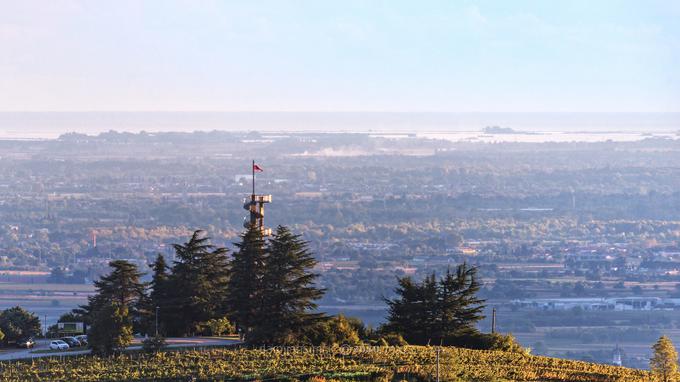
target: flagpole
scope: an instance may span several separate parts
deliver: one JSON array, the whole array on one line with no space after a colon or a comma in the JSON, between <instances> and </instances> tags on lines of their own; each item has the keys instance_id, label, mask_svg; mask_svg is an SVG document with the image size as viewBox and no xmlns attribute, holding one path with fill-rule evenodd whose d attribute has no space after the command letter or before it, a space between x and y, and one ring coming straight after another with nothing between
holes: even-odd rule
<instances>
[{"instance_id":1,"label":"flagpole","mask_svg":"<svg viewBox=\"0 0 680 382\"><path fill-rule=\"evenodd\" d=\"M252 164L252 199L254 202L255 198L255 163L253 159Z\"/></svg>"}]
</instances>

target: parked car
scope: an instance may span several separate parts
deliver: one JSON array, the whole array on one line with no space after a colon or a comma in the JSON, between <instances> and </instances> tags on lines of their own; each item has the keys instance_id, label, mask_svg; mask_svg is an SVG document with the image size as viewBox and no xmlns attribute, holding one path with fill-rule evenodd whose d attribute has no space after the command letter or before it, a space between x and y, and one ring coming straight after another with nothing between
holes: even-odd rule
<instances>
[{"instance_id":1,"label":"parked car","mask_svg":"<svg viewBox=\"0 0 680 382\"><path fill-rule=\"evenodd\" d=\"M32 337L28 337L16 341L16 345L21 348L25 348L29 349L34 347L35 346L35 342L33 338Z\"/></svg>"},{"instance_id":2,"label":"parked car","mask_svg":"<svg viewBox=\"0 0 680 382\"><path fill-rule=\"evenodd\" d=\"M50 343L49 348L52 350L67 350L69 349L69 345L65 342L61 340L52 340Z\"/></svg>"},{"instance_id":3,"label":"parked car","mask_svg":"<svg viewBox=\"0 0 680 382\"><path fill-rule=\"evenodd\" d=\"M77 347L81 346L81 343L74 337L62 337L61 340L69 345L69 347Z\"/></svg>"},{"instance_id":4,"label":"parked car","mask_svg":"<svg viewBox=\"0 0 680 382\"><path fill-rule=\"evenodd\" d=\"M74 337L80 342L82 346L87 346L88 344L88 340L87 335L79 335Z\"/></svg>"}]
</instances>

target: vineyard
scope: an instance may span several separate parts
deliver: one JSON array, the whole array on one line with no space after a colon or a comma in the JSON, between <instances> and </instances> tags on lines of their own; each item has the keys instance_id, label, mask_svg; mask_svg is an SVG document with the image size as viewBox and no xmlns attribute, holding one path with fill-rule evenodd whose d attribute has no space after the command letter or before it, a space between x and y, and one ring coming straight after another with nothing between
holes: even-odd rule
<instances>
[{"instance_id":1,"label":"vineyard","mask_svg":"<svg viewBox=\"0 0 680 382\"><path fill-rule=\"evenodd\" d=\"M109 358L89 356L38 358L31 360L0 363L0 380L10 382L40 381L61 382L112 381L227 381L246 380L272 381L276 380L349 381L434 381L437 368L437 349L432 347L407 346L403 347L237 349L218 348L210 350L173 351L154 354L127 354ZM493 351L481 351L453 348L442 348L439 355L439 372L441 381L623 381L648 381L652 378L647 371L582 362Z\"/></svg>"}]
</instances>

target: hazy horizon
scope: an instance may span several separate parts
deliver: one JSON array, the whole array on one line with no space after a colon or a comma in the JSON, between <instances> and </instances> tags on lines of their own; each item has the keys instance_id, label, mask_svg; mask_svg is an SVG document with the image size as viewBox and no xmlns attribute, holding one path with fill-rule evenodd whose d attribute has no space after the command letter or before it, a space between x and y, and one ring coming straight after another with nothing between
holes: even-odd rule
<instances>
[{"instance_id":1,"label":"hazy horizon","mask_svg":"<svg viewBox=\"0 0 680 382\"><path fill-rule=\"evenodd\" d=\"M111 130L126 132L185 132L218 130L229 131L305 132L309 131L342 132L394 132L417 133L479 131L488 126L497 126L530 132L561 132L574 133L581 132L596 133L600 132L675 133L680 130L680 113L505 113L361 112L0 112L0 138L53 138L68 132L95 134Z\"/></svg>"}]
</instances>

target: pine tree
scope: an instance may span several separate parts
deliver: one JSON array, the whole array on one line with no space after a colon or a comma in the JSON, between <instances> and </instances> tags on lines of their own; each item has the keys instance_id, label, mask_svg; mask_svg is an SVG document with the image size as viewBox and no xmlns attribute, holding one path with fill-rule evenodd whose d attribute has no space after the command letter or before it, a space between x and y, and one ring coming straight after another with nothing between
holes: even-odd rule
<instances>
[{"instance_id":1,"label":"pine tree","mask_svg":"<svg viewBox=\"0 0 680 382\"><path fill-rule=\"evenodd\" d=\"M108 265L113 269L111 273L102 277L94 283L96 294L90 298L90 304L96 307L100 301L110 302L114 302L121 306L133 307L145 293L146 285L139 280L143 274L139 272L137 266L125 260L113 260Z\"/></svg>"},{"instance_id":2,"label":"pine tree","mask_svg":"<svg viewBox=\"0 0 680 382\"><path fill-rule=\"evenodd\" d=\"M141 274L135 265L123 260L116 260L108 263L113 269L111 273L94 282L97 294L89 298L89 302L84 310L92 324L89 341L96 353L105 355L120 351L130 344L132 339L133 325L140 320L140 307L143 303L145 295L146 284L140 282Z\"/></svg>"},{"instance_id":3,"label":"pine tree","mask_svg":"<svg viewBox=\"0 0 680 382\"><path fill-rule=\"evenodd\" d=\"M317 308L315 301L322 297L324 291L314 286L314 281L319 276L309 271L317 264L308 248L308 244L284 226L279 226L274 236L267 245L267 256L265 257L262 277L261 292L255 292L262 296L262 303L266 310L254 323L249 339L249 343L272 344L291 344L299 341L305 328L312 326L323 318L323 314L311 312Z\"/></svg>"},{"instance_id":4,"label":"pine tree","mask_svg":"<svg viewBox=\"0 0 680 382\"><path fill-rule=\"evenodd\" d=\"M133 336L132 321L127 306L119 304L117 301L112 300L107 303L94 312L93 323L88 335L88 340L95 354L106 356L124 351L126 347L132 343Z\"/></svg>"},{"instance_id":5,"label":"pine tree","mask_svg":"<svg viewBox=\"0 0 680 382\"><path fill-rule=\"evenodd\" d=\"M165 283L168 297L166 307L163 312L162 319L169 333L175 335L186 335L193 334L201 324L215 318L220 318L227 314L226 297L229 273L229 265L226 248L211 246L208 237L203 236L203 231L195 231L188 243L174 245L177 258L172 269L172 273Z\"/></svg>"},{"instance_id":6,"label":"pine tree","mask_svg":"<svg viewBox=\"0 0 680 382\"><path fill-rule=\"evenodd\" d=\"M401 333L409 343L425 344L433 339L433 333L437 325L437 283L434 273L424 279L421 283L416 283L409 276L398 279L398 286L395 291L399 298L394 300L384 299L388 306L388 322L383 329L388 332Z\"/></svg>"},{"instance_id":7,"label":"pine tree","mask_svg":"<svg viewBox=\"0 0 680 382\"><path fill-rule=\"evenodd\" d=\"M477 279L476 275L477 269L473 267L468 267L465 262L456 268L455 274L452 274L449 269L444 277L440 282L439 294L440 312L441 318L439 331L442 338L447 336L464 334L476 331L474 325L480 320L484 318L482 314L484 307L483 302L485 301L475 297L481 286Z\"/></svg>"},{"instance_id":8,"label":"pine tree","mask_svg":"<svg viewBox=\"0 0 680 382\"><path fill-rule=\"evenodd\" d=\"M475 323L483 318L483 300L477 298L476 293L481 289L476 277L476 268L470 268L465 263L458 266L455 273L448 270L445 276L437 282L434 272L419 283L415 283L410 277L406 277L398 279L399 286L395 289L398 298L385 300L388 306L388 322L383 328L384 332L401 334L409 343L420 344L447 342L456 337L471 334L476 334Z\"/></svg>"},{"instance_id":9,"label":"pine tree","mask_svg":"<svg viewBox=\"0 0 680 382\"><path fill-rule=\"evenodd\" d=\"M169 285L169 268L162 254L158 254L155 261L151 266L153 271L152 280L150 284L150 290L147 310L149 313L147 321L147 332L151 333L155 333L156 314L158 314L159 331L163 332L165 314L170 312L169 298L172 292L168 289Z\"/></svg>"},{"instance_id":10,"label":"pine tree","mask_svg":"<svg viewBox=\"0 0 680 382\"><path fill-rule=\"evenodd\" d=\"M241 235L241 243L234 243L238 249L234 254L231 262L229 283L228 304L231 313L231 317L240 332L245 335L255 326L257 320L262 319L264 308L262 299L264 266L266 258L266 246L261 230L256 227L251 227Z\"/></svg>"},{"instance_id":11,"label":"pine tree","mask_svg":"<svg viewBox=\"0 0 680 382\"><path fill-rule=\"evenodd\" d=\"M662 382L668 382L676 380L678 368L678 354L673 344L669 338L663 335L653 346L654 355L650 360L650 368L654 374L656 374Z\"/></svg>"}]
</instances>

